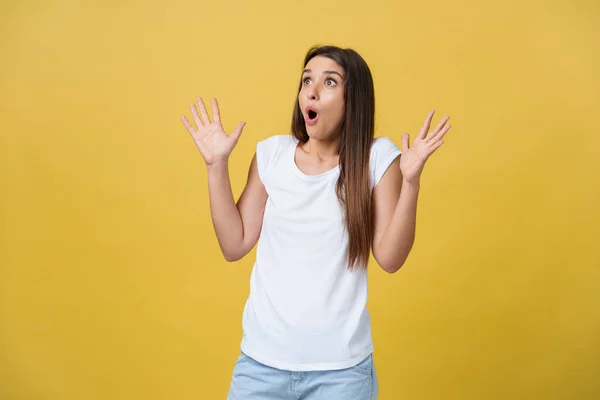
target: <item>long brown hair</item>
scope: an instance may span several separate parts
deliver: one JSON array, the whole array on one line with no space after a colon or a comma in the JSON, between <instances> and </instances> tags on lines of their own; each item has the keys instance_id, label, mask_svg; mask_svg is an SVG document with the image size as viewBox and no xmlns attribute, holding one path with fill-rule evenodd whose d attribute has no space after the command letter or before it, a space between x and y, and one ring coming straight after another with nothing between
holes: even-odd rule
<instances>
[{"instance_id":1,"label":"long brown hair","mask_svg":"<svg viewBox=\"0 0 600 400\"><path fill-rule=\"evenodd\" d=\"M340 175L336 185L336 194L345 212L345 226L347 230L349 246L348 255L348 265L351 270L357 267L366 268L370 253L372 237L372 210L370 173L369 162L371 146L374 138L374 119L375 109L373 80L369 67L361 56L353 49L344 49L334 46L315 46L308 50L304 60L304 68L313 57L322 56L332 59L344 70L345 78L344 100L345 104L345 112L338 151L339 155ZM305 144L309 138L305 125L304 117L297 98L293 114L291 130L293 137ZM298 92L303 88L301 80Z\"/></svg>"}]
</instances>

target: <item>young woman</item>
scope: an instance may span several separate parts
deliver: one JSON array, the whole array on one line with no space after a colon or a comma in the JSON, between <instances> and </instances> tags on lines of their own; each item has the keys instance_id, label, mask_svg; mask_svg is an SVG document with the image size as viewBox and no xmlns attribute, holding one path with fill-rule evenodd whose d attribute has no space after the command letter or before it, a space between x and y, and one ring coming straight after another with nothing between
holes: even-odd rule
<instances>
[{"instance_id":1,"label":"young woman","mask_svg":"<svg viewBox=\"0 0 600 400\"><path fill-rule=\"evenodd\" d=\"M228 398L232 400L305 399L376 399L378 388L372 355L373 347L367 301L367 264L371 250L381 268L390 274L398 271L407 258L414 241L417 200L421 173L427 158L444 143L442 139L450 128L447 116L430 132L434 110L429 113L421 130L409 148L409 134L402 135L402 151L388 138L374 139L374 90L371 72L362 57L352 49L324 46L311 48L306 56L292 119L291 135L275 135L259 142L250 166L246 185L238 201L234 201L229 178L228 159L240 137L244 123L240 123L231 135L226 134L221 125L217 101L212 99L212 122L201 98L197 99L200 115L193 103L191 109L196 128L182 118L207 166L212 219L222 254L229 262L241 259L258 243L250 284L250 293L243 312L241 353L235 365Z\"/></svg>"}]
</instances>

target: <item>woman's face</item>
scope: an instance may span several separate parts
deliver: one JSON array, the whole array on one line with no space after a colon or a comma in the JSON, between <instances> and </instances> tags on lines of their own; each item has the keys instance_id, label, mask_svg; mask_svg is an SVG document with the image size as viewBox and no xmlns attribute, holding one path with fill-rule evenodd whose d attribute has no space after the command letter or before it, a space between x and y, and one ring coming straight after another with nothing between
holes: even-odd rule
<instances>
[{"instance_id":1,"label":"woman's face","mask_svg":"<svg viewBox=\"0 0 600 400\"><path fill-rule=\"evenodd\" d=\"M301 87L298 97L299 105L304 118L308 135L312 138L322 140L333 139L339 135L344 118L345 105L344 96L345 77L343 69L332 59L317 55L308 62L302 75Z\"/></svg>"}]
</instances>

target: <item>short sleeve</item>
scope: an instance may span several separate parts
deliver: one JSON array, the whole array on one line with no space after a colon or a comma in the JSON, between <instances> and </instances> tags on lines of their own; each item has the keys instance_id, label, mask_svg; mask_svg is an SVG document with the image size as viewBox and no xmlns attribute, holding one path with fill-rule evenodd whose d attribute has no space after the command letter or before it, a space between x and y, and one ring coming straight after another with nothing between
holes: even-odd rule
<instances>
[{"instance_id":1,"label":"short sleeve","mask_svg":"<svg viewBox=\"0 0 600 400\"><path fill-rule=\"evenodd\" d=\"M290 142L290 135L275 135L258 142L256 146L256 152L257 168L260 179L266 186L267 173L276 158L278 153L283 147L285 143Z\"/></svg>"},{"instance_id":2,"label":"short sleeve","mask_svg":"<svg viewBox=\"0 0 600 400\"><path fill-rule=\"evenodd\" d=\"M373 189L376 186L383 176L392 162L402 153L393 141L386 137L382 137L380 138L376 138L373 142L371 150L370 159L371 185Z\"/></svg>"},{"instance_id":3,"label":"short sleeve","mask_svg":"<svg viewBox=\"0 0 600 400\"><path fill-rule=\"evenodd\" d=\"M264 185L265 172L268 164L269 146L273 140L265 139L266 140L259 141L256 146L256 154L257 168L259 176Z\"/></svg>"}]
</instances>

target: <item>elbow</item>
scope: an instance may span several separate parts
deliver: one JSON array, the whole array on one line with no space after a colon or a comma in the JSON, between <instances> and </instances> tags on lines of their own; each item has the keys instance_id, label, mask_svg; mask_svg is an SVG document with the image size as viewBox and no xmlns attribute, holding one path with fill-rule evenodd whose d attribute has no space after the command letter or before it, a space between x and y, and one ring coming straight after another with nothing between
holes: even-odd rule
<instances>
[{"instance_id":1,"label":"elbow","mask_svg":"<svg viewBox=\"0 0 600 400\"><path fill-rule=\"evenodd\" d=\"M239 251L235 251L235 249L227 249L222 246L221 247L221 252L225 260L230 263L238 261L242 258L243 258L243 253L242 255Z\"/></svg>"},{"instance_id":2,"label":"elbow","mask_svg":"<svg viewBox=\"0 0 600 400\"><path fill-rule=\"evenodd\" d=\"M406 258L398 259L399 258L394 259L390 259L380 258L375 257L375 259L381 268L386 272L390 274L393 274L397 272L404 265Z\"/></svg>"},{"instance_id":3,"label":"elbow","mask_svg":"<svg viewBox=\"0 0 600 400\"><path fill-rule=\"evenodd\" d=\"M240 260L242 258L232 254L223 253L225 260L230 263L236 262Z\"/></svg>"},{"instance_id":4,"label":"elbow","mask_svg":"<svg viewBox=\"0 0 600 400\"><path fill-rule=\"evenodd\" d=\"M230 263L236 262L240 260L246 256L249 252L251 250L247 248L248 247L243 245L237 246L233 249L227 250L229 251L222 250L222 253L226 261Z\"/></svg>"},{"instance_id":5,"label":"elbow","mask_svg":"<svg viewBox=\"0 0 600 400\"><path fill-rule=\"evenodd\" d=\"M402 255L396 254L378 255L374 254L374 258L382 269L389 274L393 274L400 270L405 263L408 257L408 252Z\"/></svg>"},{"instance_id":6,"label":"elbow","mask_svg":"<svg viewBox=\"0 0 600 400\"><path fill-rule=\"evenodd\" d=\"M245 252L235 251L228 251L230 252L222 251L223 255L226 261L230 263L236 262L240 260L245 256Z\"/></svg>"},{"instance_id":7,"label":"elbow","mask_svg":"<svg viewBox=\"0 0 600 400\"><path fill-rule=\"evenodd\" d=\"M380 264L381 268L386 272L390 274L393 274L400 270L401 268L404 264L404 262L400 263L396 263Z\"/></svg>"},{"instance_id":8,"label":"elbow","mask_svg":"<svg viewBox=\"0 0 600 400\"><path fill-rule=\"evenodd\" d=\"M389 274L394 274L399 271L406 262L410 253L412 249L413 242L411 241L410 245L403 248L397 248L392 251L381 251L382 249L377 248L378 252L372 252L375 259L381 268L382 269Z\"/></svg>"},{"instance_id":9,"label":"elbow","mask_svg":"<svg viewBox=\"0 0 600 400\"><path fill-rule=\"evenodd\" d=\"M405 263L412 249L413 241L392 247L387 242L382 245L381 240L374 243L372 247L372 252L375 259L381 268L386 272L390 274L393 274L400 270Z\"/></svg>"},{"instance_id":10,"label":"elbow","mask_svg":"<svg viewBox=\"0 0 600 400\"><path fill-rule=\"evenodd\" d=\"M219 241L219 247L224 258L227 262L231 263L236 262L240 260L244 257L246 253L244 249L243 243L231 243L231 241L225 242Z\"/></svg>"}]
</instances>

